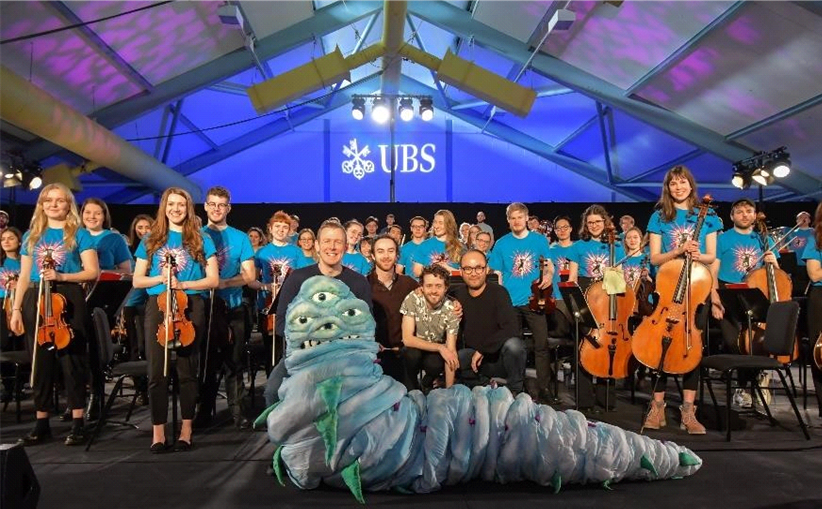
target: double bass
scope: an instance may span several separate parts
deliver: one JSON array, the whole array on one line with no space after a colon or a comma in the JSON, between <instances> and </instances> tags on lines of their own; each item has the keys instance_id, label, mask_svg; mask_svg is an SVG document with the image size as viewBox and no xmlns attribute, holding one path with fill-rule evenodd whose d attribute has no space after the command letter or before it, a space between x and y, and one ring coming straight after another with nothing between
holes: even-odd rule
<instances>
[{"instance_id":1,"label":"double bass","mask_svg":"<svg viewBox=\"0 0 822 509\"><path fill-rule=\"evenodd\" d=\"M585 292L586 301L599 327L590 332L580 346L580 362L587 372L599 378L620 379L627 377L629 373L628 365L632 354L631 343L631 335L628 329L628 320L633 313L636 298L633 289L627 284L624 293L608 294L602 280L592 284ZM616 262L615 252L616 234L613 228L608 231L609 255L609 264L612 268Z\"/></svg>"},{"instance_id":2,"label":"double bass","mask_svg":"<svg viewBox=\"0 0 822 509\"><path fill-rule=\"evenodd\" d=\"M702 331L696 327L695 318L697 307L705 302L711 291L713 279L709 269L704 264L694 261L689 252L684 257L671 260L661 266L656 278L656 293L658 301L652 314L644 319L634 333L632 341L633 352L638 361L651 369L672 374L685 374L697 368L702 358ZM712 200L707 194L699 207L699 212L692 239L698 240Z\"/></svg>"},{"instance_id":3,"label":"double bass","mask_svg":"<svg viewBox=\"0 0 822 509\"><path fill-rule=\"evenodd\" d=\"M556 301L553 295L553 284L544 289L539 288L543 283L544 271L549 261L540 255L539 262L539 266L540 274L538 278L532 282L531 287L532 294L529 298L529 309L537 313L551 314L556 308Z\"/></svg>"},{"instance_id":4,"label":"double bass","mask_svg":"<svg viewBox=\"0 0 822 509\"><path fill-rule=\"evenodd\" d=\"M176 259L172 253L166 253L164 267L168 268L165 290L157 297L157 303L162 319L156 335L158 343L164 347L164 377L168 375L168 362L169 350L190 346L194 342L195 336L194 325L187 316L188 298L184 290L172 289L172 273L176 268Z\"/></svg>"},{"instance_id":5,"label":"double bass","mask_svg":"<svg viewBox=\"0 0 822 509\"><path fill-rule=\"evenodd\" d=\"M744 282L751 288L758 288L768 298L770 303L791 300L792 292L792 281L788 274L771 263L764 263L762 267L750 271ZM764 347L765 323L756 323L750 332L744 324L738 338L738 346L741 354L765 355ZM757 229L760 237L762 252L764 253L771 249L769 245L769 236L764 213L759 212L756 219ZM778 361L784 364L797 359L799 354L799 346L797 341L792 356L777 356Z\"/></svg>"}]
</instances>

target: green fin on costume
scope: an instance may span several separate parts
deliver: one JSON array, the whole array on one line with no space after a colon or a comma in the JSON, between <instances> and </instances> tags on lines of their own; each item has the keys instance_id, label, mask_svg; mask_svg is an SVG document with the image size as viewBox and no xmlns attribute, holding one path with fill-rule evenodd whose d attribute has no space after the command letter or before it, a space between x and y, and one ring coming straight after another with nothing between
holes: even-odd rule
<instances>
[{"instance_id":1,"label":"green fin on costume","mask_svg":"<svg viewBox=\"0 0 822 509\"><path fill-rule=\"evenodd\" d=\"M612 480L606 480L602 482L602 487L607 490L609 491L613 491L613 489L611 486Z\"/></svg>"},{"instance_id":2,"label":"green fin on costume","mask_svg":"<svg viewBox=\"0 0 822 509\"><path fill-rule=\"evenodd\" d=\"M322 398L326 405L329 412L336 412L341 392L342 384L342 377L333 377L322 382L317 385L317 389L321 398Z\"/></svg>"},{"instance_id":3,"label":"green fin on costume","mask_svg":"<svg viewBox=\"0 0 822 509\"><path fill-rule=\"evenodd\" d=\"M276 448L273 458L272 465L275 474L278 481L281 486L285 486L284 478L284 474L282 470L281 464L282 444Z\"/></svg>"},{"instance_id":4,"label":"green fin on costume","mask_svg":"<svg viewBox=\"0 0 822 509\"><path fill-rule=\"evenodd\" d=\"M341 471L342 478L356 500L361 504L366 504L363 495L361 483L359 461L356 460Z\"/></svg>"},{"instance_id":5,"label":"green fin on costume","mask_svg":"<svg viewBox=\"0 0 822 509\"><path fill-rule=\"evenodd\" d=\"M557 494L560 492L562 484L562 480L559 471L555 471L551 481L551 485L554 489L554 493Z\"/></svg>"},{"instance_id":6,"label":"green fin on costume","mask_svg":"<svg viewBox=\"0 0 822 509\"><path fill-rule=\"evenodd\" d=\"M697 466L701 464L695 457L688 453L684 452L679 452L679 466Z\"/></svg>"},{"instance_id":7,"label":"green fin on costume","mask_svg":"<svg viewBox=\"0 0 822 509\"><path fill-rule=\"evenodd\" d=\"M336 410L322 414L314 424L320 435L326 447L326 453L325 457L326 461L326 465L329 465L332 457L335 450L337 438L337 419L338 415Z\"/></svg>"},{"instance_id":8,"label":"green fin on costume","mask_svg":"<svg viewBox=\"0 0 822 509\"><path fill-rule=\"evenodd\" d=\"M651 472L654 476L658 476L658 472L654 466L647 457L643 455L641 459L641 463L640 464L641 468L642 468Z\"/></svg>"},{"instance_id":9,"label":"green fin on costume","mask_svg":"<svg viewBox=\"0 0 822 509\"><path fill-rule=\"evenodd\" d=\"M264 410L255 420L252 427L255 429L259 426L263 425L267 419L268 415L280 404L279 400L272 405Z\"/></svg>"}]
</instances>

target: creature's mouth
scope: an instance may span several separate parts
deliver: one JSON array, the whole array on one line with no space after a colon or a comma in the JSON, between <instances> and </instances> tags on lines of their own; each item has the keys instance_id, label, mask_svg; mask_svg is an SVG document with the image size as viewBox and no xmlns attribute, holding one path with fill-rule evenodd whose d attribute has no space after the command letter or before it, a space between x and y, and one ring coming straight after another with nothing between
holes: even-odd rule
<instances>
[{"instance_id":1,"label":"creature's mouth","mask_svg":"<svg viewBox=\"0 0 822 509\"><path fill-rule=\"evenodd\" d=\"M306 340L300 345L300 349L305 350L330 342L338 340L353 340L360 339L363 337L354 333L350 335L346 335L335 339L321 340Z\"/></svg>"}]
</instances>

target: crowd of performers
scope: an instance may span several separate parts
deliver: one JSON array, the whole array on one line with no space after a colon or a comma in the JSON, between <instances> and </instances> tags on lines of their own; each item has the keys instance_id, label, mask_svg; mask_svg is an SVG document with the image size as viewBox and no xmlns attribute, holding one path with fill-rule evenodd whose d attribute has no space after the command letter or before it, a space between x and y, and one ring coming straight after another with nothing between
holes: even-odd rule
<instances>
[{"instance_id":1,"label":"crowd of performers","mask_svg":"<svg viewBox=\"0 0 822 509\"><path fill-rule=\"evenodd\" d=\"M794 296L807 296L807 322L799 327L818 350L822 328L822 203L812 215L802 211L781 246L758 228L756 204L745 198L732 203L729 228L723 230L723 220L698 198L696 182L687 167L677 165L666 173L659 202L643 233L630 215L619 219L620 233L603 205L590 205L576 224L569 216L559 216L550 222L550 231L519 202L505 209L510 232L497 238L480 211L476 223L458 225L452 212L440 209L431 221L418 215L410 220L409 241L391 214L380 231L378 219L326 220L316 231L299 227L299 218L278 210L264 229L255 227L245 232L229 226L230 192L221 186L208 189L204 205L208 224L202 225L190 194L181 188L168 188L162 195L156 217L137 215L125 236L113 230L105 202L89 198L79 208L70 190L58 183L42 188L27 233L7 225L9 217L0 211L0 297L4 298L0 334L3 350L26 349L34 359L31 385L37 423L20 441L29 446L51 439L50 417L55 386L64 388L68 409L63 419L73 422L65 445L80 445L88 440L85 421L99 413L105 375L88 360L96 344L84 289L105 270L130 275L134 284L118 319L127 341L124 358L148 360L145 381L135 381L135 389L149 406L153 428L151 452L169 451L166 435L170 370L176 371L182 419L174 450L191 449L193 429L212 423L221 373L233 424L248 429L244 376L252 330L260 330L265 352L260 360L269 374L265 392L266 405L277 401L279 385L288 374L283 359L284 312L306 278L321 274L339 279L373 309L382 370L412 390L488 383L494 377L503 378L514 394L528 389L534 399L547 404L557 404L552 344L559 338L570 338L575 326L560 289L579 285L599 322L611 322L607 329L585 330L578 356L581 365L576 406L591 415L615 405L613 380L648 372L653 395L642 427L652 430L666 426L666 375L682 375L681 428L692 434L705 434L694 408L703 343L695 345L685 368L668 369L668 353L655 354L641 346L660 342L656 333L642 335L657 298L652 286L672 274L672 265L701 268L708 275L704 302L692 309L681 326L704 333L712 316L724 339L711 349L739 353L743 323L726 312L719 290L729 284L742 283L765 263L779 268L780 252L795 252ZM531 332L536 373L536 387L525 387L526 361L530 344L524 341L523 327ZM597 316L595 304L605 302L605 309L628 306L615 327L615 317ZM822 370L810 360L818 405L822 408ZM20 387L12 387L7 366L3 366L3 399L8 401ZM742 406L751 405L749 392L739 389L734 400ZM628 346L627 353L615 354L617 332ZM571 240L576 225L578 240Z\"/></svg>"}]
</instances>

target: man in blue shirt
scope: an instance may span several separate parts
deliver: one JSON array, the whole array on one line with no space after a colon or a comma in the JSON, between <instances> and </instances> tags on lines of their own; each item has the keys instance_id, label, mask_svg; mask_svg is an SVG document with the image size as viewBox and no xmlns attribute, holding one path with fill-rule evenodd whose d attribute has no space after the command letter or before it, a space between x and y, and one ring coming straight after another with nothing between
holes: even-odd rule
<instances>
[{"instance_id":1,"label":"man in blue shirt","mask_svg":"<svg viewBox=\"0 0 822 509\"><path fill-rule=\"evenodd\" d=\"M532 333L534 344L538 389L537 398L544 402L552 399L549 388L551 373L551 366L548 347L548 329L545 315L529 310L528 303L531 292L530 286L540 275L540 258L544 259L543 276L540 288L545 289L552 284L554 268L550 258L549 244L545 236L527 230L528 209L524 204L516 202L510 204L506 209L506 215L511 232L497 240L488 260L490 268L499 274L501 283L509 293L520 323L524 319Z\"/></svg>"},{"instance_id":2,"label":"man in blue shirt","mask_svg":"<svg viewBox=\"0 0 822 509\"><path fill-rule=\"evenodd\" d=\"M205 206L208 222L201 230L213 240L216 248L220 279L218 289L213 291L209 306L208 321L209 330L206 343L202 345L201 366L202 371L199 409L194 423L194 427L204 427L210 424L214 412L219 383L217 375L221 368L225 365L225 379L228 404L235 426L245 430L251 425L243 414L242 402L244 394L243 373L243 359L246 345L245 316L242 300L242 287L255 279L254 253L247 235L238 229L228 226L226 220L231 208L229 190L216 185L207 191Z\"/></svg>"}]
</instances>

